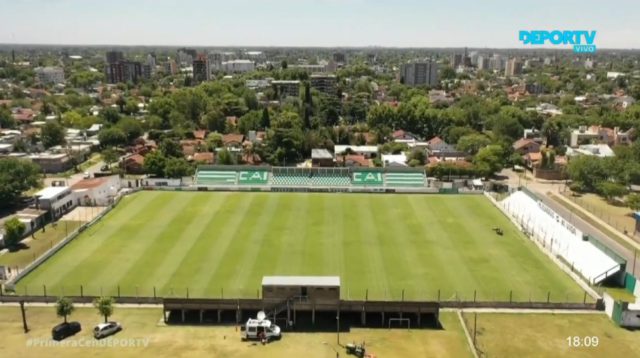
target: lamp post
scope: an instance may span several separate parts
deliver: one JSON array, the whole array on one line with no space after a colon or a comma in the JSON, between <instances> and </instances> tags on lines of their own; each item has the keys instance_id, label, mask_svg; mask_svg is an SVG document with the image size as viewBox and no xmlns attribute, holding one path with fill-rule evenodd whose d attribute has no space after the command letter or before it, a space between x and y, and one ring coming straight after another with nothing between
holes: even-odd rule
<instances>
[{"instance_id":1,"label":"lamp post","mask_svg":"<svg viewBox=\"0 0 640 358\"><path fill-rule=\"evenodd\" d=\"M340 319L339 315L336 316L337 328L337 344L339 347L340 343Z\"/></svg>"}]
</instances>

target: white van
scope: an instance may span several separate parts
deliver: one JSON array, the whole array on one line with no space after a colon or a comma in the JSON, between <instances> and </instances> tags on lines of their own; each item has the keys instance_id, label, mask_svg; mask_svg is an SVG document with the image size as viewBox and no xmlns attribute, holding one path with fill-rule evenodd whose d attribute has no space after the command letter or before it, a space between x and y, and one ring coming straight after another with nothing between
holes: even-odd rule
<instances>
[{"instance_id":1,"label":"white van","mask_svg":"<svg viewBox=\"0 0 640 358\"><path fill-rule=\"evenodd\" d=\"M266 339L267 341L281 338L281 331L280 327L274 324L270 320L266 320L266 315L262 312L258 312L258 319L250 319L247 321L242 334L242 340L249 340Z\"/></svg>"}]
</instances>

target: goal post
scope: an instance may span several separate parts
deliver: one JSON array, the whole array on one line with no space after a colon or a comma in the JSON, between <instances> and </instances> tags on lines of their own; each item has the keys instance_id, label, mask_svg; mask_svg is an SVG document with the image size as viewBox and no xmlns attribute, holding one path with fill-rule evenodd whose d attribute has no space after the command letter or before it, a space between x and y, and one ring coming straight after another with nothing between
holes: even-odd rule
<instances>
[{"instance_id":1,"label":"goal post","mask_svg":"<svg viewBox=\"0 0 640 358\"><path fill-rule=\"evenodd\" d=\"M391 329L393 323L397 323L397 325L394 325L394 328L404 328L405 325L407 329L410 329L410 319L408 318L390 318L389 321L389 329Z\"/></svg>"}]
</instances>

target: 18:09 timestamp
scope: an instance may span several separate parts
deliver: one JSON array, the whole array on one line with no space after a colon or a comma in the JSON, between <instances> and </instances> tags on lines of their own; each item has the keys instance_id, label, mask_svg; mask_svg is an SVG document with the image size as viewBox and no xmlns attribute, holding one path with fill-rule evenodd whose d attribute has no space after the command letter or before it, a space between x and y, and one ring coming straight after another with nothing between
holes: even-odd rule
<instances>
[{"instance_id":1,"label":"18:09 timestamp","mask_svg":"<svg viewBox=\"0 0 640 358\"><path fill-rule=\"evenodd\" d=\"M569 347L574 348L588 348L597 347L599 344L599 336L570 336L566 337L566 341Z\"/></svg>"}]
</instances>

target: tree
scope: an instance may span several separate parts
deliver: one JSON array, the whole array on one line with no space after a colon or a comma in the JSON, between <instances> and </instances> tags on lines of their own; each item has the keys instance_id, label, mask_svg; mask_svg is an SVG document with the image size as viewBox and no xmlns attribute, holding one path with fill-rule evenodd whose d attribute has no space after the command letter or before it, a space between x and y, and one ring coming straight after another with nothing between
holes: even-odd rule
<instances>
[{"instance_id":1,"label":"tree","mask_svg":"<svg viewBox=\"0 0 640 358\"><path fill-rule=\"evenodd\" d=\"M98 138L102 146L114 146L125 145L127 142L127 137L123 130L117 127L111 127L109 128L105 128L100 131L98 135Z\"/></svg>"},{"instance_id":2,"label":"tree","mask_svg":"<svg viewBox=\"0 0 640 358\"><path fill-rule=\"evenodd\" d=\"M41 128L41 140L45 148L49 148L54 146L61 145L65 143L65 129L56 121L49 121Z\"/></svg>"},{"instance_id":3,"label":"tree","mask_svg":"<svg viewBox=\"0 0 640 358\"><path fill-rule=\"evenodd\" d=\"M118 154L115 150L114 148L110 147L101 152L101 155L103 160L108 167L111 163L115 163L118 159Z\"/></svg>"},{"instance_id":4,"label":"tree","mask_svg":"<svg viewBox=\"0 0 640 358\"><path fill-rule=\"evenodd\" d=\"M265 130L269 128L271 124L270 123L270 116L268 108L264 108L262 112L261 123L261 127Z\"/></svg>"},{"instance_id":5,"label":"tree","mask_svg":"<svg viewBox=\"0 0 640 358\"><path fill-rule=\"evenodd\" d=\"M476 168L478 174L484 177L488 177L499 171L503 169L503 159L504 151L502 147L498 145L490 145L486 147L481 149L480 149L475 157L474 156L473 163Z\"/></svg>"},{"instance_id":6,"label":"tree","mask_svg":"<svg viewBox=\"0 0 640 358\"><path fill-rule=\"evenodd\" d=\"M142 135L143 131L142 126L138 120L129 117L125 117L118 122L117 127L120 128L125 135L127 140L127 142L131 142Z\"/></svg>"},{"instance_id":7,"label":"tree","mask_svg":"<svg viewBox=\"0 0 640 358\"><path fill-rule=\"evenodd\" d=\"M181 178L187 176L193 175L193 167L183 158L168 158L166 161L165 167L164 169L165 177L170 178Z\"/></svg>"},{"instance_id":8,"label":"tree","mask_svg":"<svg viewBox=\"0 0 640 358\"><path fill-rule=\"evenodd\" d=\"M627 187L621 184L609 181L605 181L598 184L597 187L598 193L602 195L607 201L611 201L615 198L625 196L628 192Z\"/></svg>"},{"instance_id":9,"label":"tree","mask_svg":"<svg viewBox=\"0 0 640 358\"><path fill-rule=\"evenodd\" d=\"M99 115L104 121L108 123L115 124L120 120L121 116L117 109L116 109L112 107L107 107L101 111Z\"/></svg>"},{"instance_id":10,"label":"tree","mask_svg":"<svg viewBox=\"0 0 640 358\"><path fill-rule=\"evenodd\" d=\"M0 208L12 206L16 200L23 192L40 185L40 168L35 164L31 162L15 158L0 158Z\"/></svg>"},{"instance_id":11,"label":"tree","mask_svg":"<svg viewBox=\"0 0 640 358\"><path fill-rule=\"evenodd\" d=\"M216 109L208 113L204 116L202 120L203 124L209 131L220 132L224 132L226 127L226 117L221 111Z\"/></svg>"},{"instance_id":12,"label":"tree","mask_svg":"<svg viewBox=\"0 0 640 358\"><path fill-rule=\"evenodd\" d=\"M146 155L144 159L144 163L143 168L145 173L154 175L157 177L161 177L164 175L167 159L161 151L155 151Z\"/></svg>"},{"instance_id":13,"label":"tree","mask_svg":"<svg viewBox=\"0 0 640 358\"><path fill-rule=\"evenodd\" d=\"M0 106L0 128L7 128L11 129L16 127L16 122L12 115L11 111L5 107L4 106Z\"/></svg>"},{"instance_id":14,"label":"tree","mask_svg":"<svg viewBox=\"0 0 640 358\"><path fill-rule=\"evenodd\" d=\"M457 149L463 152L467 153L471 155L475 155L480 149L485 147L490 144L491 144L491 140L486 136L482 134L475 133L473 134L469 134L464 136L459 139L457 145Z\"/></svg>"},{"instance_id":15,"label":"tree","mask_svg":"<svg viewBox=\"0 0 640 358\"><path fill-rule=\"evenodd\" d=\"M98 311L99 315L104 316L104 322L107 323L109 317L113 314L115 300L111 297L98 297L93 302L94 306Z\"/></svg>"},{"instance_id":16,"label":"tree","mask_svg":"<svg viewBox=\"0 0 640 358\"><path fill-rule=\"evenodd\" d=\"M236 159L235 161L234 155L225 148L217 153L217 159L216 161L218 165L232 165L236 164Z\"/></svg>"},{"instance_id":17,"label":"tree","mask_svg":"<svg viewBox=\"0 0 640 358\"><path fill-rule=\"evenodd\" d=\"M67 323L67 317L72 314L75 309L73 303L70 298L64 297L60 297L56 302L56 314L58 317L62 317L64 319L64 323Z\"/></svg>"},{"instance_id":18,"label":"tree","mask_svg":"<svg viewBox=\"0 0 640 358\"><path fill-rule=\"evenodd\" d=\"M5 235L5 246L9 247L13 247L17 245L20 241L23 236L26 229L26 225L15 217L9 220L4 223Z\"/></svg>"},{"instance_id":19,"label":"tree","mask_svg":"<svg viewBox=\"0 0 640 358\"><path fill-rule=\"evenodd\" d=\"M238 125L238 129L240 133L245 134L251 130L258 130L260 126L261 119L261 115L262 115L260 111L251 111L240 117Z\"/></svg>"},{"instance_id":20,"label":"tree","mask_svg":"<svg viewBox=\"0 0 640 358\"><path fill-rule=\"evenodd\" d=\"M590 156L580 156L571 159L567 166L567 173L570 179L574 182L580 183L584 191L596 191L596 188L599 183L604 181L609 178L609 171L603 159Z\"/></svg>"},{"instance_id":21,"label":"tree","mask_svg":"<svg viewBox=\"0 0 640 358\"><path fill-rule=\"evenodd\" d=\"M182 158L183 154L182 149L178 141L171 138L164 138L161 142L159 146L159 150L164 156L168 158L173 157L178 158Z\"/></svg>"},{"instance_id":22,"label":"tree","mask_svg":"<svg viewBox=\"0 0 640 358\"><path fill-rule=\"evenodd\" d=\"M214 132L210 133L207 137L207 146L211 151L215 151L215 149L220 148L224 145L223 138L223 137L220 133Z\"/></svg>"},{"instance_id":23,"label":"tree","mask_svg":"<svg viewBox=\"0 0 640 358\"><path fill-rule=\"evenodd\" d=\"M640 211L640 194L634 193L627 195L626 202L627 206L633 210L636 211Z\"/></svg>"}]
</instances>

